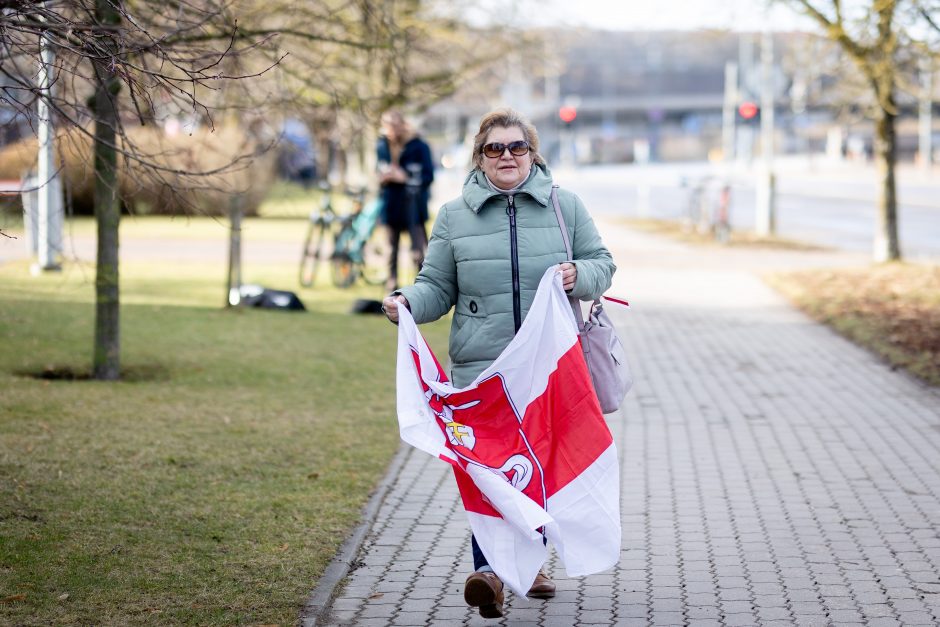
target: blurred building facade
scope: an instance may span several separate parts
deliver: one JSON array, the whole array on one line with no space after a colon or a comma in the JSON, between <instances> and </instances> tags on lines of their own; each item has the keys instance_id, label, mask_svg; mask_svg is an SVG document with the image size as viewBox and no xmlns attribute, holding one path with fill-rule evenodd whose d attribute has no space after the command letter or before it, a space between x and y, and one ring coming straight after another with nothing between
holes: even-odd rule
<instances>
[{"instance_id":1,"label":"blurred building facade","mask_svg":"<svg viewBox=\"0 0 940 627\"><path fill-rule=\"evenodd\" d=\"M511 60L506 71L477 79L452 98L429 109L424 123L427 134L448 147L443 163L458 165L467 155L466 137L473 134L480 115L495 106L510 105L528 114L540 130L543 154L553 163L604 163L722 159L728 143L723 143L727 64L735 64L737 79L733 92L734 119L730 159L748 161L759 151L759 114L746 121L736 110L742 102L761 103L761 34L728 32L656 32L556 31L543 33L544 46L541 59ZM769 81L775 100L776 151L783 153L822 153L834 158L866 158L871 149L871 124L864 117L862 88L857 93L836 74L842 60L833 45L808 33L773 33L774 62ZM912 158L917 147L917 99L901 96L900 158ZM558 118L561 107L573 108L577 115L569 125Z\"/></svg>"}]
</instances>

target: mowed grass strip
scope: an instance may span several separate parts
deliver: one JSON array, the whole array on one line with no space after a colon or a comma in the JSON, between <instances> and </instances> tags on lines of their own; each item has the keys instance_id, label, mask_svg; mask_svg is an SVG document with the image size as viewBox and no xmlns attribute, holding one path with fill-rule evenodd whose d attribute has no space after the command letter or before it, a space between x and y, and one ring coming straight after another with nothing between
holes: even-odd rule
<instances>
[{"instance_id":1,"label":"mowed grass strip","mask_svg":"<svg viewBox=\"0 0 940 627\"><path fill-rule=\"evenodd\" d=\"M0 625L295 624L302 603L358 517L399 444L394 401L395 328L382 317L346 314L354 298L378 298L378 288L357 287L345 292L323 287L298 292L311 311L222 310L224 264L122 264L122 382L104 383L89 381L93 327L93 268L68 266L63 273L30 278L26 261L0 265L0 571ZM246 280L293 289L297 269L275 265L246 269ZM424 326L429 341L441 352L446 344L447 322Z\"/></svg>"},{"instance_id":2,"label":"mowed grass strip","mask_svg":"<svg viewBox=\"0 0 940 627\"><path fill-rule=\"evenodd\" d=\"M874 351L894 365L905 369L933 385L940 385L940 266L908 263L892 263L864 268L818 270L775 274L768 277L769 282L815 319L827 324L850 339Z\"/></svg>"}]
</instances>

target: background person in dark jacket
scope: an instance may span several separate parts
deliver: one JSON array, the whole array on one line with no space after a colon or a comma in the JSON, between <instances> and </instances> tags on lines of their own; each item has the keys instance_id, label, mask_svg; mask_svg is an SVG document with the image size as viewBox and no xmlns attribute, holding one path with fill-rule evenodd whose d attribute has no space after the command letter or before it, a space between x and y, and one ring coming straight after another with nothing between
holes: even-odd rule
<instances>
[{"instance_id":1,"label":"background person in dark jacket","mask_svg":"<svg viewBox=\"0 0 940 627\"><path fill-rule=\"evenodd\" d=\"M387 228L390 247L389 275L386 287L390 290L398 288L398 254L401 232L408 231L411 241L412 259L420 271L427 246L427 235L425 224L428 219L429 189L434 177L434 169L429 146L418 137L399 111L391 110L383 114L381 120L383 136L378 140L377 153L379 176L384 204L382 219Z\"/></svg>"}]
</instances>

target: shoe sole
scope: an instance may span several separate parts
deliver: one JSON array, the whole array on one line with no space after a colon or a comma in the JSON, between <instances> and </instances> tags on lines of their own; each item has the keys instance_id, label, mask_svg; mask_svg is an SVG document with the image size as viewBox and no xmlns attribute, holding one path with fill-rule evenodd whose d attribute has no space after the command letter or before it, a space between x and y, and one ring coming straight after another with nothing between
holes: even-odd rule
<instances>
[{"instance_id":1,"label":"shoe sole","mask_svg":"<svg viewBox=\"0 0 940 627\"><path fill-rule=\"evenodd\" d=\"M482 618L500 618L504 616L503 608L494 604L493 605L479 606L479 613Z\"/></svg>"},{"instance_id":2,"label":"shoe sole","mask_svg":"<svg viewBox=\"0 0 940 627\"><path fill-rule=\"evenodd\" d=\"M464 591L465 601L469 606L479 608L480 615L484 618L501 618L504 614L503 609L503 605L498 599L498 594L484 581L471 580L467 584Z\"/></svg>"},{"instance_id":3,"label":"shoe sole","mask_svg":"<svg viewBox=\"0 0 940 627\"><path fill-rule=\"evenodd\" d=\"M549 599L555 597L555 591L543 591L539 592L538 591L534 592L530 592L527 596L530 598L543 599Z\"/></svg>"}]
</instances>

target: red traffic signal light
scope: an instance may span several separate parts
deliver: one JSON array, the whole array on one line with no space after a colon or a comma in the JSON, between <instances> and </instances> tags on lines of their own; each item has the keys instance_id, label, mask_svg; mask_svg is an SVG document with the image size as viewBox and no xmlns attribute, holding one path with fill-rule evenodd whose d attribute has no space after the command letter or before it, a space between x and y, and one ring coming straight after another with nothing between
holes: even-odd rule
<instances>
[{"instance_id":1,"label":"red traffic signal light","mask_svg":"<svg viewBox=\"0 0 940 627\"><path fill-rule=\"evenodd\" d=\"M569 124L575 120L577 116L577 109L572 106L563 106L559 108L558 114L561 120L567 124Z\"/></svg>"},{"instance_id":2,"label":"red traffic signal light","mask_svg":"<svg viewBox=\"0 0 940 627\"><path fill-rule=\"evenodd\" d=\"M749 101L745 101L740 104L738 108L738 112L741 117L746 120L750 120L756 116L759 110L757 105L753 102Z\"/></svg>"}]
</instances>

